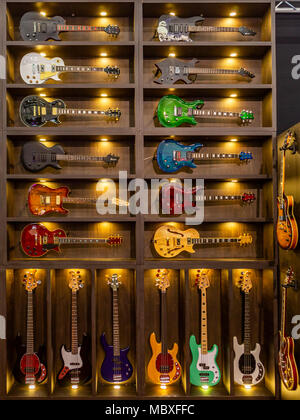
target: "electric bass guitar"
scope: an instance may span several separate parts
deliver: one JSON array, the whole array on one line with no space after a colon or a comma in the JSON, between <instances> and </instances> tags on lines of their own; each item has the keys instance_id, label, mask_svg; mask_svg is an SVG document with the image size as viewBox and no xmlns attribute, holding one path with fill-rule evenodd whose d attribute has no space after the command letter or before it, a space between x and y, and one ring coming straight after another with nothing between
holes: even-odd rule
<instances>
[{"instance_id":1,"label":"electric bass guitar","mask_svg":"<svg viewBox=\"0 0 300 420\"><path fill-rule=\"evenodd\" d=\"M169 214L176 215L183 214L185 209L199 206L201 202L216 203L222 203L226 202L239 201L242 205L246 204L250 204L254 202L256 198L255 194L249 192L236 195L215 195L203 194L202 188L199 193L199 188L195 187L191 189L187 189L180 185L172 182L162 186L161 191L161 205L163 210L163 214Z\"/></svg>"},{"instance_id":2,"label":"electric bass guitar","mask_svg":"<svg viewBox=\"0 0 300 420\"><path fill-rule=\"evenodd\" d=\"M73 244L90 245L103 245L116 246L121 245L123 238L118 235L111 235L106 238L89 238L67 237L66 233L61 228L50 232L44 225L36 223L27 225L22 231L21 236L21 248L26 255L30 257L40 257L52 250L60 253L60 246L63 244L75 245Z\"/></svg>"},{"instance_id":3,"label":"electric bass guitar","mask_svg":"<svg viewBox=\"0 0 300 420\"><path fill-rule=\"evenodd\" d=\"M161 125L167 127L177 127L183 124L193 125L197 124L196 118L210 118L215 119L220 118L224 119L229 118L238 120L243 125L250 124L254 118L252 111L241 110L241 113L228 111L229 112L210 110L201 110L204 104L204 100L196 100L191 102L187 102L174 95L167 95L160 99L157 109L157 116Z\"/></svg>"},{"instance_id":4,"label":"electric bass guitar","mask_svg":"<svg viewBox=\"0 0 300 420\"><path fill-rule=\"evenodd\" d=\"M24 168L32 172L36 172L50 166L56 169L63 169L58 162L60 161L75 162L84 162L88 163L93 162L102 162L106 165L115 165L118 163L119 157L111 153L105 156L79 155L75 155L67 154L60 145L55 145L51 147L48 147L41 143L35 141L31 141L26 143L22 146L21 159Z\"/></svg>"},{"instance_id":5,"label":"electric bass guitar","mask_svg":"<svg viewBox=\"0 0 300 420\"><path fill-rule=\"evenodd\" d=\"M241 290L244 296L244 342L240 346L236 337L233 338L233 347L235 355L234 360L234 381L239 384L250 387L256 385L263 380L265 372L264 367L259 358L261 348L259 344L256 344L255 350L251 350L251 322L250 299L249 295L252 288L252 282L250 276L250 272L246 271L241 273L240 279L237 285Z\"/></svg>"},{"instance_id":6,"label":"electric bass guitar","mask_svg":"<svg viewBox=\"0 0 300 420\"><path fill-rule=\"evenodd\" d=\"M31 95L26 97L21 101L19 111L20 118L24 125L31 127L40 127L44 125L48 122L58 124L62 123L59 118L62 115L68 115L74 117L80 116L81 117L87 117L96 116L107 117L116 121L118 121L121 115L121 111L118 109L96 110L92 109L73 109L67 108L64 102L60 99L56 99L51 102L49 102L39 96Z\"/></svg>"},{"instance_id":7,"label":"electric bass guitar","mask_svg":"<svg viewBox=\"0 0 300 420\"><path fill-rule=\"evenodd\" d=\"M196 81L198 75L234 75L251 78L255 78L254 74L243 68L237 69L223 69L200 67L195 66L201 60L195 59L195 58L189 61L180 60L175 58L167 58L155 64L157 71L155 75L156 77L154 80L155 83L164 84L174 84L180 81L185 83L190 84Z\"/></svg>"},{"instance_id":8,"label":"electric bass guitar","mask_svg":"<svg viewBox=\"0 0 300 420\"><path fill-rule=\"evenodd\" d=\"M248 234L244 234L237 237L230 237L224 238L217 237L207 238L200 238L199 232L194 229L189 229L182 231L172 226L164 225L157 229L154 235L153 242L155 250L161 257L168 258L174 257L184 251L191 253L195 253L193 246L198 244L203 245L232 244L237 244L241 246L245 246L252 243L252 236Z\"/></svg>"},{"instance_id":9,"label":"electric bass guitar","mask_svg":"<svg viewBox=\"0 0 300 420\"><path fill-rule=\"evenodd\" d=\"M251 152L240 152L239 154L229 153L205 153L197 152L197 150L203 147L203 144L197 143L187 146L183 145L172 139L168 139L161 142L158 147L156 153L156 159L159 167L163 172L170 173L176 172L185 167L191 168L195 168L198 166L193 161L224 160L236 160L240 162L248 162L253 159Z\"/></svg>"},{"instance_id":10,"label":"electric bass guitar","mask_svg":"<svg viewBox=\"0 0 300 420\"><path fill-rule=\"evenodd\" d=\"M105 332L101 336L101 343L105 352L105 357L101 367L101 375L104 381L110 383L121 384L129 381L133 373L133 368L128 358L129 347L122 349L120 347L119 315L118 300L118 289L121 283L118 278L122 277L116 273L111 276L106 276L108 279L108 283L111 287L113 296L113 345L109 346L106 340Z\"/></svg>"},{"instance_id":11,"label":"electric bass guitar","mask_svg":"<svg viewBox=\"0 0 300 420\"><path fill-rule=\"evenodd\" d=\"M196 338L193 334L190 338L190 348L192 355L192 362L190 366L190 383L196 386L214 386L219 383L221 376L219 368L216 361L218 353L218 347L215 343L210 351L208 348L207 319L207 290L210 286L210 282L208 274L210 270L204 269L200 270L197 270L195 285L201 293L200 305L201 311L201 344L197 345Z\"/></svg>"},{"instance_id":12,"label":"electric bass guitar","mask_svg":"<svg viewBox=\"0 0 300 420\"><path fill-rule=\"evenodd\" d=\"M235 32L239 33L244 36L253 36L257 34L250 29L244 26L238 27L224 27L202 26L205 19L203 16L196 16L188 18L180 18L176 16L168 15L162 15L158 21L157 31L157 35L160 41L168 41L166 42L175 41L175 42L180 41L192 42L190 35L191 32ZM197 25L200 21L201 25Z\"/></svg>"},{"instance_id":13,"label":"electric bass guitar","mask_svg":"<svg viewBox=\"0 0 300 420\"><path fill-rule=\"evenodd\" d=\"M25 289L27 292L27 330L26 345L22 345L21 336L19 333L16 339L16 343L17 359L13 371L15 379L22 384L33 387L37 384L41 384L47 379L47 370L44 362L45 356L45 346L40 346L39 351L35 353L34 346L34 338L33 301L34 291L41 282L36 277L37 270L27 271L23 278L23 282Z\"/></svg>"},{"instance_id":14,"label":"electric bass guitar","mask_svg":"<svg viewBox=\"0 0 300 420\"><path fill-rule=\"evenodd\" d=\"M280 180L280 189L278 199L277 198L278 215L276 231L277 235L277 240L280 247L286 250L296 248L298 243L298 226L294 214L294 197L290 195L285 195L285 167L286 151L291 150L294 155L296 152L296 141L295 134L290 131L286 135L283 146L279 149L282 151L281 173Z\"/></svg>"},{"instance_id":15,"label":"electric bass guitar","mask_svg":"<svg viewBox=\"0 0 300 420\"><path fill-rule=\"evenodd\" d=\"M81 345L79 344L78 335L78 323L77 294L80 289L84 287L84 281L81 276L80 271L75 271L73 270L69 272L70 279L69 280L69 287L72 292L72 305L71 328L71 349L67 350L65 344L61 348L61 356L63 363L63 367L58 374L57 378L58 382L61 386L66 386L70 385L75 388L88 382L91 378L91 366L88 359L89 345L89 341L87 335L83 333L83 337Z\"/></svg>"},{"instance_id":16,"label":"electric bass guitar","mask_svg":"<svg viewBox=\"0 0 300 420\"><path fill-rule=\"evenodd\" d=\"M79 72L85 73L102 72L106 73L109 77L117 78L120 74L120 70L118 67L108 66L104 67L76 65L66 66L62 58L58 57L50 59L42 56L38 53L33 52L24 55L20 63L20 73L24 82L28 84L41 84L50 79L60 81L60 74L66 72L78 73Z\"/></svg>"},{"instance_id":17,"label":"electric bass guitar","mask_svg":"<svg viewBox=\"0 0 300 420\"><path fill-rule=\"evenodd\" d=\"M35 184L30 187L28 194L28 207L31 213L36 216L43 216L51 213L68 214L69 210L65 209L63 205L66 204L90 205L92 204L96 206L96 203L101 200L101 196L97 197L69 197L70 191L68 187L64 186L57 188L51 188L42 184ZM111 203L121 207L122 206L128 207L129 203L126 201L121 200L117 198L112 198L110 201Z\"/></svg>"},{"instance_id":18,"label":"electric bass guitar","mask_svg":"<svg viewBox=\"0 0 300 420\"><path fill-rule=\"evenodd\" d=\"M66 25L66 21L61 17L57 16L50 18L42 16L39 12L27 12L22 16L19 27L21 36L24 41L34 41L38 42L47 41L49 38L60 42L59 32L104 32L115 37L120 33L120 28L115 25L109 25L105 27L101 27L88 25Z\"/></svg>"},{"instance_id":19,"label":"electric bass guitar","mask_svg":"<svg viewBox=\"0 0 300 420\"><path fill-rule=\"evenodd\" d=\"M279 332L279 346L278 363L279 371L282 382L286 389L291 391L297 389L298 385L299 376L294 354L294 339L286 334L286 325L287 303L287 288L296 288L295 276L292 268L289 267L282 285L281 317L281 329Z\"/></svg>"},{"instance_id":20,"label":"electric bass guitar","mask_svg":"<svg viewBox=\"0 0 300 420\"><path fill-rule=\"evenodd\" d=\"M161 343L157 342L155 333L153 331L150 336L150 343L152 351L152 356L147 367L148 377L152 383L160 385L170 385L178 381L181 375L181 367L177 359L178 347L177 343L174 343L173 347L170 351L168 348L167 321L167 289L169 288L170 284L168 277L168 270L157 270L156 279L156 285L160 291L161 301Z\"/></svg>"}]
</instances>

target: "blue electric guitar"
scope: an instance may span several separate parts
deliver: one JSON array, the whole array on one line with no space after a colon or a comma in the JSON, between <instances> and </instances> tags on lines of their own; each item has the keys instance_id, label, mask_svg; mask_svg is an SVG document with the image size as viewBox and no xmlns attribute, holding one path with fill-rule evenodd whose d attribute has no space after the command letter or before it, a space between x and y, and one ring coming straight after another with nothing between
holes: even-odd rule
<instances>
[{"instance_id":1,"label":"blue electric guitar","mask_svg":"<svg viewBox=\"0 0 300 420\"><path fill-rule=\"evenodd\" d=\"M118 384L127 382L131 377L133 373L133 368L127 357L129 347L122 349L120 347L119 321L118 306L118 288L121 283L119 280L120 275L114 274L110 277L108 275L108 284L111 286L113 295L113 345L109 347L104 332L101 336L101 343L105 352L105 357L101 367L101 376L105 382Z\"/></svg>"},{"instance_id":2,"label":"blue electric guitar","mask_svg":"<svg viewBox=\"0 0 300 420\"><path fill-rule=\"evenodd\" d=\"M230 153L206 153L196 152L196 150L202 148L204 144L196 143L189 146L185 146L171 139L168 139L161 142L157 148L156 159L159 167L163 172L170 173L176 172L183 168L183 167L196 168L195 160L221 160L234 159L246 162L252 159L252 153L248 152L242 152L238 154Z\"/></svg>"}]
</instances>

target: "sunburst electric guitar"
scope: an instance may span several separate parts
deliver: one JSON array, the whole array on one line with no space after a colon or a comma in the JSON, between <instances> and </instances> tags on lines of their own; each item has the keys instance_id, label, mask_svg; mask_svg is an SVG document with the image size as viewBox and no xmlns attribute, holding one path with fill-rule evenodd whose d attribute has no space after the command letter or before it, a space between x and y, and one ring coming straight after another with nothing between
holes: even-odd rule
<instances>
[{"instance_id":1,"label":"sunburst electric guitar","mask_svg":"<svg viewBox=\"0 0 300 420\"><path fill-rule=\"evenodd\" d=\"M280 247L286 250L289 249L295 249L297 245L298 241L298 228L296 220L294 216L294 198L290 195L286 195L284 190L285 186L285 169L286 151L290 149L294 155L296 152L296 143L295 134L290 131L286 135L283 146L279 149L282 151L282 158L280 182L280 189L278 199L278 216L276 232L277 234L277 240Z\"/></svg>"},{"instance_id":2,"label":"sunburst electric guitar","mask_svg":"<svg viewBox=\"0 0 300 420\"><path fill-rule=\"evenodd\" d=\"M296 390L298 385L298 379L299 379L297 366L294 355L294 339L286 334L286 322L287 300L287 289L296 287L295 277L294 275L293 268L289 267L282 285L281 322L281 330L279 333L279 347L278 364L280 376L283 384L288 390Z\"/></svg>"},{"instance_id":3,"label":"sunburst electric guitar","mask_svg":"<svg viewBox=\"0 0 300 420\"><path fill-rule=\"evenodd\" d=\"M210 351L208 348L207 319L207 290L210 286L209 274L209 270L205 269L197 270L195 285L201 293L200 307L201 317L201 344L197 345L196 338L193 334L190 338L190 348L192 355L192 362L190 366L190 382L196 386L213 386L219 383L221 376L216 360L218 353L218 347L215 343Z\"/></svg>"},{"instance_id":4,"label":"sunburst electric guitar","mask_svg":"<svg viewBox=\"0 0 300 420\"><path fill-rule=\"evenodd\" d=\"M264 367L259 358L261 347L257 342L255 349L251 351L251 332L250 299L249 295L252 288L252 283L249 270L241 273L240 280L237 285L241 290L244 295L244 342L240 346L236 337L233 338L233 347L235 355L234 362L234 381L241 385L250 386L256 385L263 380L265 371Z\"/></svg>"},{"instance_id":5,"label":"sunburst electric guitar","mask_svg":"<svg viewBox=\"0 0 300 420\"><path fill-rule=\"evenodd\" d=\"M157 270L156 279L156 285L159 289L161 293L161 343L157 342L155 333L153 331L150 337L150 343L152 351L152 356L148 365L148 369L147 369L149 378L154 384L163 385L170 385L178 381L181 375L181 367L177 359L178 346L176 342L171 350L168 349L167 326L167 302L166 300L167 290L170 285L168 277L168 270Z\"/></svg>"}]
</instances>

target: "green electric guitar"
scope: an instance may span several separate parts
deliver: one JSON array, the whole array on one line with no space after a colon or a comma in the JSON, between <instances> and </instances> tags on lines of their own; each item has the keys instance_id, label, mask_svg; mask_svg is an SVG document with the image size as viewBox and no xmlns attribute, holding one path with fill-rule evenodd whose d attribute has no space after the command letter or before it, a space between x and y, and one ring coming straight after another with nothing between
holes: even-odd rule
<instances>
[{"instance_id":1,"label":"green electric guitar","mask_svg":"<svg viewBox=\"0 0 300 420\"><path fill-rule=\"evenodd\" d=\"M218 347L215 343L210 351L208 348L207 325L207 308L206 293L207 289L210 285L208 274L209 270L205 269L197 270L195 285L201 292L200 306L201 318L201 345L197 344L194 334L190 338L190 347L192 355L192 362L190 366L190 381L192 385L206 387L217 385L216 384L220 381L221 375L216 359L218 354Z\"/></svg>"},{"instance_id":2,"label":"green electric guitar","mask_svg":"<svg viewBox=\"0 0 300 420\"><path fill-rule=\"evenodd\" d=\"M242 125L250 124L254 118L252 111L242 110L240 113L236 112L228 112L213 110L201 110L204 104L204 100L197 100L190 102L186 102L180 98L174 95L167 95L160 99L157 110L157 114L160 124L166 127L177 127L185 123L192 125L196 125L197 123L196 118L223 118L221 119L230 118L239 120Z\"/></svg>"}]
</instances>

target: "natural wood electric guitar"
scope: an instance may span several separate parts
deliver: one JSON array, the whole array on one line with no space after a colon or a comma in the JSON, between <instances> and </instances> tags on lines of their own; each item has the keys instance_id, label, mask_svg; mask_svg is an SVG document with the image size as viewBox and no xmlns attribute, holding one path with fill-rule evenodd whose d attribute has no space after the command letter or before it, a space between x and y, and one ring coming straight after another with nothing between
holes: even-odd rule
<instances>
[{"instance_id":1,"label":"natural wood electric guitar","mask_svg":"<svg viewBox=\"0 0 300 420\"><path fill-rule=\"evenodd\" d=\"M84 281L81 276L80 271L75 271L73 270L69 272L69 287L72 292L72 305L71 328L71 350L67 350L65 344L61 348L61 356L63 363L63 367L59 373L57 379L60 385L65 386L69 385L76 387L89 381L91 377L91 366L88 359L89 342L86 334L83 335L82 344L79 345L78 336L78 319L77 294L80 289L84 287Z\"/></svg>"},{"instance_id":2,"label":"natural wood electric guitar","mask_svg":"<svg viewBox=\"0 0 300 420\"><path fill-rule=\"evenodd\" d=\"M21 336L19 333L16 339L16 343L17 359L13 371L14 376L17 381L23 384L31 386L43 383L47 377L47 373L44 360L45 356L45 347L41 346L38 352L35 352L34 337L34 323L33 314L34 310L33 301L33 297L34 291L41 282L36 277L37 270L29 271L24 275L23 282L25 289L27 292L27 318L26 345L22 345Z\"/></svg>"},{"instance_id":3,"label":"natural wood electric guitar","mask_svg":"<svg viewBox=\"0 0 300 420\"><path fill-rule=\"evenodd\" d=\"M295 288L296 286L295 276L292 268L289 267L282 285L281 315L281 329L279 332L279 347L278 364L280 376L283 384L288 390L296 390L298 385L298 381L299 379L297 366L294 355L294 339L286 334L286 325L287 303L287 288Z\"/></svg>"},{"instance_id":4,"label":"natural wood electric guitar","mask_svg":"<svg viewBox=\"0 0 300 420\"><path fill-rule=\"evenodd\" d=\"M282 157L280 181L280 187L279 195L277 200L278 212L278 217L276 230L277 236L277 241L281 248L286 249L295 249L298 243L298 228L296 220L294 216L294 197L291 195L285 195L285 171L286 151L290 149L294 155L296 152L296 141L295 134L290 131L286 135L283 146L279 149L282 151Z\"/></svg>"},{"instance_id":5,"label":"natural wood electric guitar","mask_svg":"<svg viewBox=\"0 0 300 420\"><path fill-rule=\"evenodd\" d=\"M169 288L170 284L168 277L168 270L157 270L156 279L156 285L159 289L161 293L161 343L157 342L155 333L153 332L150 336L150 343L152 351L152 356L147 369L149 378L154 384L163 385L170 385L178 381L181 375L181 367L177 359L178 346L176 342L171 350L168 349L168 339L167 328L168 324L167 317L167 302L166 298L167 294L167 289Z\"/></svg>"},{"instance_id":6,"label":"natural wood electric guitar","mask_svg":"<svg viewBox=\"0 0 300 420\"><path fill-rule=\"evenodd\" d=\"M197 244L202 245L207 245L226 244L233 243L242 246L247 245L252 243L252 236L248 234L244 234L237 237L217 238L219 237L204 238L200 238L199 232L194 229L190 229L183 231L180 230L168 225L163 225L157 229L154 235L153 242L155 250L161 257L168 258L174 257L184 251L191 253L195 253L193 246Z\"/></svg>"}]
</instances>

